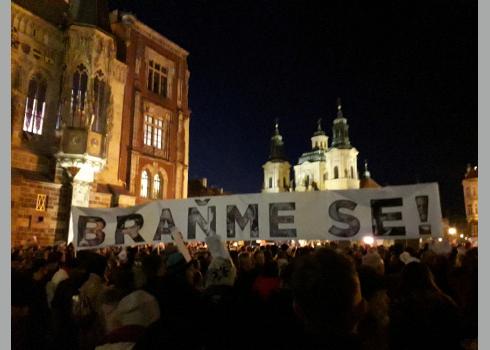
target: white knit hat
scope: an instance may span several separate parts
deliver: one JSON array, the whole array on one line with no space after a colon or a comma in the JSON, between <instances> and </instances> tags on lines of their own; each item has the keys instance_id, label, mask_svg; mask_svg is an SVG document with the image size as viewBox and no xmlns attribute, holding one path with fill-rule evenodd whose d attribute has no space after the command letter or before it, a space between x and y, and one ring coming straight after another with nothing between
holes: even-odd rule
<instances>
[{"instance_id":1,"label":"white knit hat","mask_svg":"<svg viewBox=\"0 0 490 350\"><path fill-rule=\"evenodd\" d=\"M156 321L160 318L160 311L158 302L152 295L142 290L138 290L133 292L122 299L114 311L114 324L120 327L131 325L137 325L147 327Z\"/></svg>"}]
</instances>

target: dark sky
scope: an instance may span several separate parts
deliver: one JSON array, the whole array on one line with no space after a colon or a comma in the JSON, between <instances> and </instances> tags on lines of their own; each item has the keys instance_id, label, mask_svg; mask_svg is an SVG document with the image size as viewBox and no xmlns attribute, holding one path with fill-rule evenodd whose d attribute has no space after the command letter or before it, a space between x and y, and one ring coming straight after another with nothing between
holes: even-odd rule
<instances>
[{"instance_id":1,"label":"dark sky","mask_svg":"<svg viewBox=\"0 0 490 350\"><path fill-rule=\"evenodd\" d=\"M111 7L132 12L142 21L189 51L191 127L190 142L190 178L207 177L210 184L235 193L259 193L263 179L262 166L267 160L274 119L279 118L287 154L291 163L296 164L301 153L310 150L310 139L315 129L317 117L323 118L325 129L331 138L331 125L336 113L336 98L341 96L344 112L349 122L351 143L359 150L359 169L363 169L363 160L368 159L372 177L382 185L395 185L422 182L439 182L444 216L465 215L461 182L467 163L477 163L477 2L459 0L439 1L391 1L387 2L349 1L217 1L111 0Z\"/></svg>"}]
</instances>

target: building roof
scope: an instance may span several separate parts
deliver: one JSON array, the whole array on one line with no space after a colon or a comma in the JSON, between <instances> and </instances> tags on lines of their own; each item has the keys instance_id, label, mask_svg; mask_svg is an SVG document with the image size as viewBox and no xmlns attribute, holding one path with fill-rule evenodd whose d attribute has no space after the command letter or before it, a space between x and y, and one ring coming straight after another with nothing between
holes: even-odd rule
<instances>
[{"instance_id":1,"label":"building roof","mask_svg":"<svg viewBox=\"0 0 490 350\"><path fill-rule=\"evenodd\" d=\"M326 161L326 155L324 151L320 150L315 150L303 153L299 159L298 163L299 165L304 163L305 162L315 162Z\"/></svg>"},{"instance_id":2,"label":"building roof","mask_svg":"<svg viewBox=\"0 0 490 350\"><path fill-rule=\"evenodd\" d=\"M369 177L370 178L368 178L365 177L360 180L360 188L378 188L383 187L376 182L376 181Z\"/></svg>"},{"instance_id":3,"label":"building roof","mask_svg":"<svg viewBox=\"0 0 490 350\"><path fill-rule=\"evenodd\" d=\"M35 15L57 26L66 24L68 16L69 8L68 3L64 0L12 0L14 3L31 12Z\"/></svg>"},{"instance_id":4,"label":"building roof","mask_svg":"<svg viewBox=\"0 0 490 350\"><path fill-rule=\"evenodd\" d=\"M364 163L365 170L362 178L360 181L360 188L379 188L383 186L379 185L373 178L372 180L370 172L368 169L368 163L366 159Z\"/></svg>"},{"instance_id":5,"label":"building roof","mask_svg":"<svg viewBox=\"0 0 490 350\"><path fill-rule=\"evenodd\" d=\"M108 4L107 0L71 0L70 5L70 11L72 18L73 23L80 25L86 25L95 27L99 28L108 33L111 33L110 25L109 20L109 13Z\"/></svg>"}]
</instances>

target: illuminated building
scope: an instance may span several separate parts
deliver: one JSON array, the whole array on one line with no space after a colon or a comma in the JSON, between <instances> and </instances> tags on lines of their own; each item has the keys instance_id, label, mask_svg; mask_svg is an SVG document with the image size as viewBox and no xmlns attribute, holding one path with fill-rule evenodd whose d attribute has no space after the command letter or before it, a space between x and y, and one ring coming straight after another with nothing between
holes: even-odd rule
<instances>
[{"instance_id":1,"label":"illuminated building","mask_svg":"<svg viewBox=\"0 0 490 350\"><path fill-rule=\"evenodd\" d=\"M108 11L107 0L16 0L11 3L12 37L11 45L12 135L11 155L12 196L11 211L13 245L34 236L43 245L66 239L71 205L86 207L124 207L159 198L185 198L187 194L189 135L188 81L187 52L138 20L134 15Z\"/></svg>"}]
</instances>

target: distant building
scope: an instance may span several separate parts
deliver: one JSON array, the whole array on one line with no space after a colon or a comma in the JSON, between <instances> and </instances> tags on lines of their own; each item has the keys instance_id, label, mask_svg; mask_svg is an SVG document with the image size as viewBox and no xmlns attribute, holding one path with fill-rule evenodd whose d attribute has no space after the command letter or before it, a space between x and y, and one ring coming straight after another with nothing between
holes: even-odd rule
<instances>
[{"instance_id":1,"label":"distant building","mask_svg":"<svg viewBox=\"0 0 490 350\"><path fill-rule=\"evenodd\" d=\"M190 179L188 187L188 197L193 197L214 196L227 195L232 194L228 192L224 192L223 188L212 187L208 187L208 183L207 178L200 178L198 179Z\"/></svg>"},{"instance_id":2,"label":"distant building","mask_svg":"<svg viewBox=\"0 0 490 350\"><path fill-rule=\"evenodd\" d=\"M186 51L139 21L132 15L116 11L109 14L107 0L12 0L11 5L11 109L12 245L35 236L42 245L67 238L71 206L92 207L126 207L153 199L186 197L189 143L188 72Z\"/></svg>"},{"instance_id":3,"label":"distant building","mask_svg":"<svg viewBox=\"0 0 490 350\"><path fill-rule=\"evenodd\" d=\"M294 168L294 181L290 180L290 165L285 154L283 139L279 132L278 122L276 121L274 133L271 139L271 151L268 161L263 165L264 173L264 180L262 188L262 192L268 193L294 191L300 192L309 191L337 190L382 187L372 179L366 161L364 175L360 180L357 165L357 156L359 152L350 143L347 120L343 114L342 107L339 99L337 107L337 115L333 122L332 130L333 136L331 146L328 145L328 137L322 128L321 119L318 120L316 130L311 138L311 150L302 154Z\"/></svg>"},{"instance_id":4,"label":"distant building","mask_svg":"<svg viewBox=\"0 0 490 350\"><path fill-rule=\"evenodd\" d=\"M466 173L464 178L462 182L463 187L466 217L468 228L468 233L470 236L477 237L478 235L478 170L477 166L472 167L472 166L468 164Z\"/></svg>"}]
</instances>

